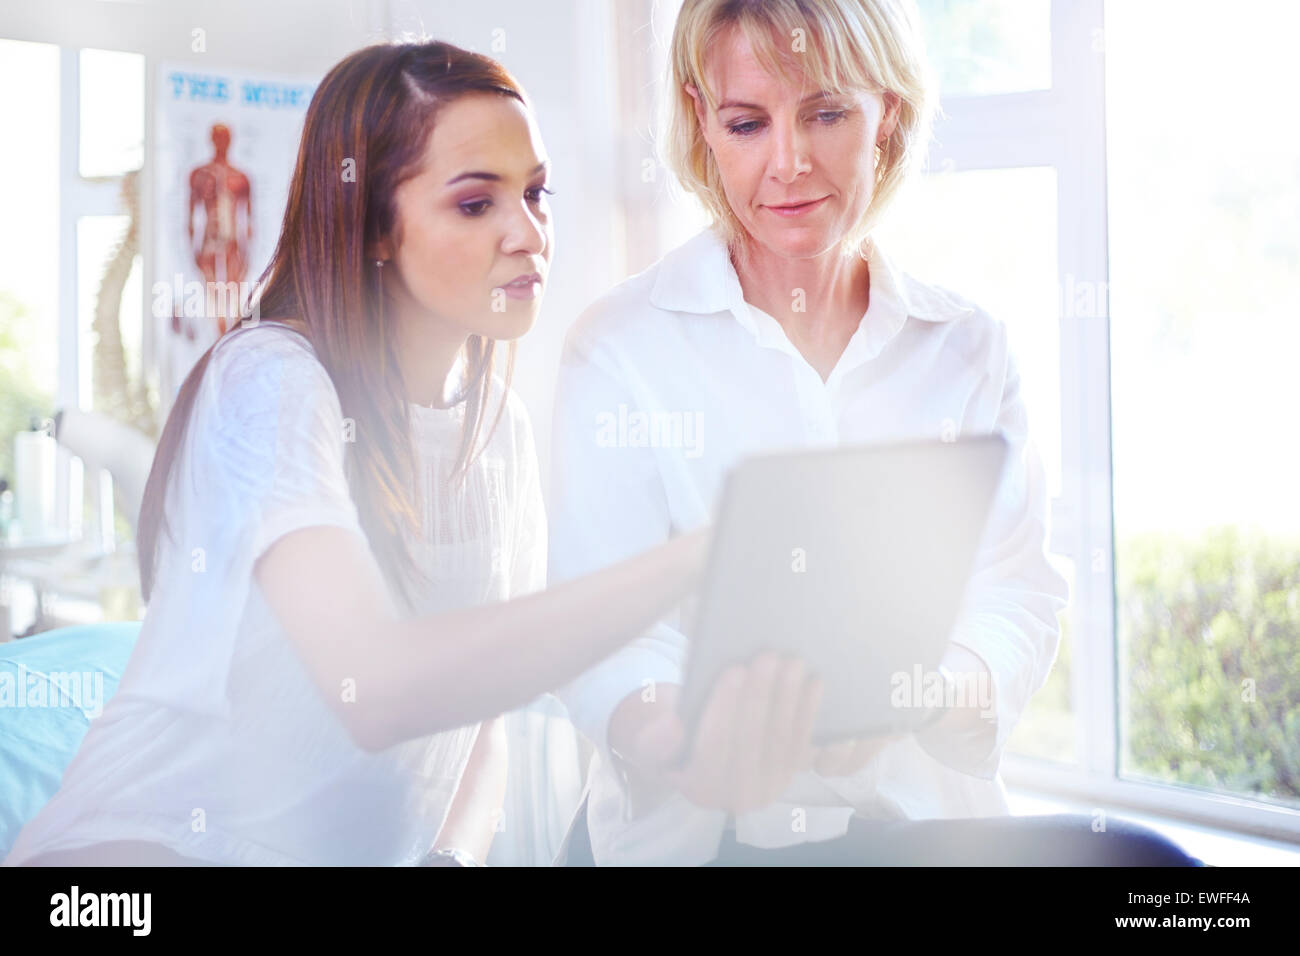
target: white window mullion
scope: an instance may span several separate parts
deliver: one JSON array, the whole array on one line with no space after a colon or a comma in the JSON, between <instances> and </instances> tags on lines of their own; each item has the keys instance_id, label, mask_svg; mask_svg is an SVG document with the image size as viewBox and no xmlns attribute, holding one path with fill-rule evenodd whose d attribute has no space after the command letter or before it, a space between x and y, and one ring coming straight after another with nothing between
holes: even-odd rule
<instances>
[{"instance_id":1,"label":"white window mullion","mask_svg":"<svg viewBox=\"0 0 1300 956\"><path fill-rule=\"evenodd\" d=\"M142 317L141 368L142 382L146 388L157 387L159 397L158 424L163 422L170 396L164 395L159 369L162 358L162 344L165 340L171 320L155 317L153 313L152 282L159 278L153 275L156 259L154 253L155 236L153 183L156 127L154 122L156 60L147 54L144 59L144 154L137 186L139 216L138 225L144 293L141 298ZM161 320L168 322L168 327L160 327Z\"/></svg>"},{"instance_id":2,"label":"white window mullion","mask_svg":"<svg viewBox=\"0 0 1300 956\"><path fill-rule=\"evenodd\" d=\"M79 141L80 119L79 49L60 48L59 105L59 205L58 274L60 278L57 300L58 330L58 372L56 408L77 408L79 400L79 339L77 289L77 200L81 185L79 166L80 145Z\"/></svg>"},{"instance_id":3,"label":"white window mullion","mask_svg":"<svg viewBox=\"0 0 1300 956\"><path fill-rule=\"evenodd\" d=\"M1114 777L1116 765L1117 691L1111 492L1109 329L1107 290L1108 269L1103 47L1099 42L1103 22L1102 0L1054 0L1052 12L1053 74L1061 106L1066 144L1058 171L1059 197L1059 268L1063 291L1061 325L1063 398L1063 494L1076 521L1077 543L1072 628L1076 640L1074 680L1079 751L1084 772L1107 780ZM1085 290L1082 298L1067 291Z\"/></svg>"}]
</instances>

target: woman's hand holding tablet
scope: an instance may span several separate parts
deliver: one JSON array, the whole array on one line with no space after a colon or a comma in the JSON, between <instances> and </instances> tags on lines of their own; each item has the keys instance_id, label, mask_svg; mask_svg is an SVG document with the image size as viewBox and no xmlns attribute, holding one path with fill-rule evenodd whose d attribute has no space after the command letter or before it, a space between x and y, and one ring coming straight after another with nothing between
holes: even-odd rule
<instances>
[{"instance_id":1,"label":"woman's hand holding tablet","mask_svg":"<svg viewBox=\"0 0 1300 956\"><path fill-rule=\"evenodd\" d=\"M810 768L813 760L812 727L822 695L821 681L808 675L803 661L765 652L747 664L728 667L715 684L691 740L677 710L680 685L659 685L653 702L643 702L638 695L627 698L609 727L611 748L637 771L652 778L643 782L677 791L698 806L739 814L768 805L778 797L796 773Z\"/></svg>"},{"instance_id":2,"label":"woman's hand holding tablet","mask_svg":"<svg viewBox=\"0 0 1300 956\"><path fill-rule=\"evenodd\" d=\"M697 725L693 741L678 713L679 684L658 685L652 702L633 694L623 702L610 724L609 744L629 772L640 776L638 791L674 789L697 806L739 814L764 808L779 799L797 773L811 769L825 776L846 776L864 767L894 736L849 740L822 747L812 745L813 723L824 691L821 680L809 674L803 661L766 651L744 665L732 665L718 677Z\"/></svg>"}]
</instances>

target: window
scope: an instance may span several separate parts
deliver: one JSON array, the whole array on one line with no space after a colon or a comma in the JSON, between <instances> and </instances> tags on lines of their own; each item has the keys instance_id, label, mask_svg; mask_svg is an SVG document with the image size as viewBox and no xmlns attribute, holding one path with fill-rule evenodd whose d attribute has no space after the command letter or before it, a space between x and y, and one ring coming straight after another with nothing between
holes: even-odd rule
<instances>
[{"instance_id":1,"label":"window","mask_svg":"<svg viewBox=\"0 0 1300 956\"><path fill-rule=\"evenodd\" d=\"M1300 390L1294 367L1300 344L1295 306L1300 296L1300 131L1278 112L1278 92L1300 89L1300 70L1290 46L1300 18L1292 7L1257 2L1238 4L1224 17L1222 7L1199 0L1178 6L1178 17L1152 3L1110 3L1106 31L1116 597L1119 658L1119 771L1125 779L1158 781L1300 808L1300 455L1295 426ZM1213 72L1206 72L1206 50L1219 50Z\"/></svg>"},{"instance_id":2,"label":"window","mask_svg":"<svg viewBox=\"0 0 1300 956\"><path fill-rule=\"evenodd\" d=\"M1295 661L1300 642L1300 520L1300 461L1290 424L1300 391L1288 367L1296 341L1300 135L1278 115L1276 91L1296 88L1297 68L1283 45L1294 29L1262 1L1238 6L1230 19L1209 4L1065 2L1051 4L1051 89L994 94L965 78L945 96L928 175L913 190L911 213L946 208L950 235L967 244L960 263L948 238L910 247L909 265L965 292L1006 320L1017 352L1039 379L1026 385L1032 423L1054 491L1052 557L1071 569L1072 590L1057 667L1012 738L1006 777L1114 805L1153 809L1292 839L1299 833L1300 692ZM1055 288L1055 336L1033 321L1045 297L1030 292L1048 277ZM945 42L959 29L939 23L935 56L945 77ZM922 3L928 27L952 14L953 4ZM1055 196L1032 186L1035 170L1055 173ZM1016 180L1017 189L999 191L994 175ZM991 216L983 197L996 196L1002 216ZM1041 236L1053 210L1055 243ZM898 244L907 246L906 226L896 228ZM1216 70L1204 71L1211 48Z\"/></svg>"},{"instance_id":3,"label":"window","mask_svg":"<svg viewBox=\"0 0 1300 956\"><path fill-rule=\"evenodd\" d=\"M1051 40L1049 0L918 0L930 55L942 92L948 96L970 96L1047 89L1051 87Z\"/></svg>"},{"instance_id":4,"label":"window","mask_svg":"<svg viewBox=\"0 0 1300 956\"><path fill-rule=\"evenodd\" d=\"M75 340L78 403L82 409L111 412L128 380L114 372L118 337L126 367L139 371L143 342L143 283L139 245L139 223L131 230L131 204L139 220L139 189L135 174L142 168L144 151L145 58L139 54L87 49L76 52L77 99L64 106L76 119L65 116L65 131L75 121L78 142L76 171L65 170L63 193L64 227L76 231L76 260L62 265L75 271L77 294L75 310L78 331ZM72 61L73 51L65 51L65 60Z\"/></svg>"},{"instance_id":5,"label":"window","mask_svg":"<svg viewBox=\"0 0 1300 956\"><path fill-rule=\"evenodd\" d=\"M0 247L0 295L18 341L11 361L23 361L26 374L40 386L34 397L43 418L59 407L93 408L94 311L101 292L116 294L117 275L106 277L111 256L122 249L127 226L124 176L141 168L144 149L144 56L99 50L69 50L45 44L0 40L0 78L8 89L25 93L3 97L5 127L24 130L24 149L4 151L0 164L6 182L23 184L6 196L6 219L24 227L7 231ZM136 370L141 365L144 334L141 275L138 250L126 247L119 317L127 363ZM7 419L0 424L7 434L13 427Z\"/></svg>"},{"instance_id":6,"label":"window","mask_svg":"<svg viewBox=\"0 0 1300 956\"><path fill-rule=\"evenodd\" d=\"M77 408L113 414L127 378L138 380L145 365L146 336L138 230L130 228L131 198L144 157L144 56L0 39L0 81L10 93L0 98L4 128L22 130L22 148L0 151L0 177L12 186L5 198L5 223L14 225L0 236L0 474L13 479L13 434L32 420L48 421L56 410ZM126 520L114 512L111 481L106 474L82 482L82 463L63 448L57 455L55 527L85 554L79 571L55 574L56 592L66 585L73 596L87 591L85 568L128 535ZM87 500L96 518L93 526L82 520ZM80 607L69 614L78 618L90 612Z\"/></svg>"},{"instance_id":7,"label":"window","mask_svg":"<svg viewBox=\"0 0 1300 956\"><path fill-rule=\"evenodd\" d=\"M46 418L55 404L54 385L58 371L58 274L59 236L57 220L49 212L57 206L59 166L58 101L59 80L59 49L47 44L0 40L0 85L7 90L23 90L25 94L0 96L0 122L5 130L22 130L23 149L0 149L0 181L9 184L4 199L6 229L0 230L0 474L13 482L13 433L28 427L31 416Z\"/></svg>"},{"instance_id":8,"label":"window","mask_svg":"<svg viewBox=\"0 0 1300 956\"><path fill-rule=\"evenodd\" d=\"M142 167L144 151L144 57L137 54L83 48L79 53L79 169L81 177L92 178L119 176Z\"/></svg>"}]
</instances>

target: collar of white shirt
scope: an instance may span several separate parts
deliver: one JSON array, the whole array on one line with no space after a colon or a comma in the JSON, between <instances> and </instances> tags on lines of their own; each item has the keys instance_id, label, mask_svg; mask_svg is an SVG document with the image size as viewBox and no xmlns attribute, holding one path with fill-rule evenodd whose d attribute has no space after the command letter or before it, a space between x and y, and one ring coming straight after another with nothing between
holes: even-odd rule
<instances>
[{"instance_id":1,"label":"collar of white shirt","mask_svg":"<svg viewBox=\"0 0 1300 956\"><path fill-rule=\"evenodd\" d=\"M730 312L738 323L754 335L760 345L784 349L793 348L777 323L745 302L742 289L723 236L715 228L707 228L660 260L650 296L651 305L670 311L703 314ZM921 282L901 272L873 238L869 244L868 262L872 282L868 308L855 335L856 347L850 346L852 365L873 359L902 328L908 317L935 323L952 320L975 311L975 306L939 287Z\"/></svg>"}]
</instances>

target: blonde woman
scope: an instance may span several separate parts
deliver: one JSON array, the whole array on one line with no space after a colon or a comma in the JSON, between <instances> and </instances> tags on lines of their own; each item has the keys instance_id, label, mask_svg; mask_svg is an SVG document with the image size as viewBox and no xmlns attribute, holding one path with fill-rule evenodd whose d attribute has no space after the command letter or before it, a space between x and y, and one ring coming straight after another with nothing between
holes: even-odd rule
<instances>
[{"instance_id":1,"label":"blonde woman","mask_svg":"<svg viewBox=\"0 0 1300 956\"><path fill-rule=\"evenodd\" d=\"M581 316L568 337L556 401L551 553L552 581L602 567L706 520L727 469L746 453L793 446L941 437L954 424L961 435L1001 430L1012 444L1011 462L982 546L967 613L954 630L944 661L950 671L991 690L991 701L955 710L921 735L851 742L813 754L793 741L793 688L806 678L795 664L762 659L721 679L684 768L673 765L684 735L675 713L686 642L679 618L657 626L561 692L578 726L597 745L585 814L575 828L571 859L587 844L597 863L1188 862L1185 855L1153 834L1113 827L1100 839L1082 818L1011 821L997 768L1005 742L1054 660L1068 587L1044 555L1046 511L1042 468L1031 441L1017 367L1004 325L958 295L913 280L896 266L873 239L874 228L925 149L931 100L915 10L907 0L685 0L673 32L667 160L681 182L711 213L714 225L606 295ZM604 447L591 423L621 408L696 415L694 448Z\"/></svg>"}]
</instances>

